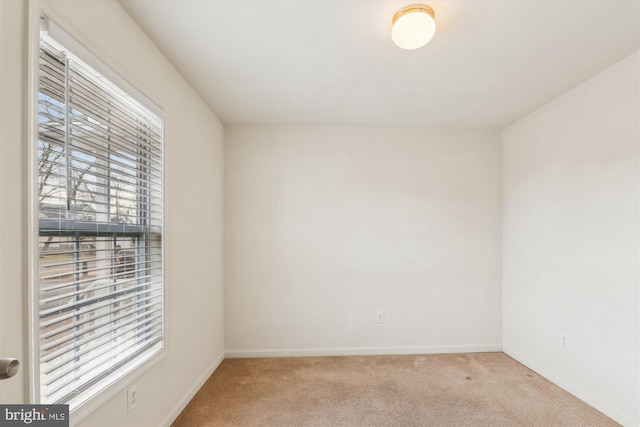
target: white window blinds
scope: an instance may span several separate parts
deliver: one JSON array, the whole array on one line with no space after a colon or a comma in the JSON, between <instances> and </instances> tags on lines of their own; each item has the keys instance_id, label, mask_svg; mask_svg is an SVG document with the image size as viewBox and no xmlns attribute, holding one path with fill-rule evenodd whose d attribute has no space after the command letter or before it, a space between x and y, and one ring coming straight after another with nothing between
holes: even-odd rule
<instances>
[{"instance_id":1,"label":"white window blinds","mask_svg":"<svg viewBox=\"0 0 640 427\"><path fill-rule=\"evenodd\" d=\"M163 336L162 213L162 120L89 67L43 39L40 46L39 62L38 125L39 269L38 287L39 303L39 337L38 337L41 403L64 403L128 363L135 363L138 356L152 348L160 346Z\"/></svg>"}]
</instances>

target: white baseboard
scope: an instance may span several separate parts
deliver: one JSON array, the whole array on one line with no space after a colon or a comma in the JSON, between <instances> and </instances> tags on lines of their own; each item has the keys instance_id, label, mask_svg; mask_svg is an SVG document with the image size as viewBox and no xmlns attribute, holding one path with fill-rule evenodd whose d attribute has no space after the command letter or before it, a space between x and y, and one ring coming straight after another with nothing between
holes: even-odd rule
<instances>
[{"instance_id":1,"label":"white baseboard","mask_svg":"<svg viewBox=\"0 0 640 427\"><path fill-rule=\"evenodd\" d=\"M496 345L469 345L435 346L397 347L360 347L338 348L318 348L296 349L263 349L241 350L226 350L226 358L246 358L269 357L299 357L322 356L344 356L367 355L399 355L422 354L466 353L495 352L502 352L502 345L494 344Z\"/></svg>"},{"instance_id":2,"label":"white baseboard","mask_svg":"<svg viewBox=\"0 0 640 427\"><path fill-rule=\"evenodd\" d=\"M604 403L589 393L562 377L544 368L535 362L525 357L508 347L504 347L503 352L563 389L624 426L629 427L636 427L639 425L625 415L609 405Z\"/></svg>"},{"instance_id":3,"label":"white baseboard","mask_svg":"<svg viewBox=\"0 0 640 427\"><path fill-rule=\"evenodd\" d=\"M168 427L173 423L199 390L218 367L225 358L225 354L222 352L206 370L202 375L200 379L184 396L174 407L163 421L161 425Z\"/></svg>"}]
</instances>

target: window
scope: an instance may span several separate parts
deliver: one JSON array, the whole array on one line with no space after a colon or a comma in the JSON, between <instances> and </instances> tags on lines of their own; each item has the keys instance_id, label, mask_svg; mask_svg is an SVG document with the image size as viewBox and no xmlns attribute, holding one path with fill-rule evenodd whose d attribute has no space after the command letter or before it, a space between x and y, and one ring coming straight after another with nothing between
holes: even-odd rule
<instances>
[{"instance_id":1,"label":"window","mask_svg":"<svg viewBox=\"0 0 640 427\"><path fill-rule=\"evenodd\" d=\"M161 348L163 339L162 203L162 122L160 118L70 53L67 49L43 32L39 52L37 178L39 246L37 287L38 309L35 344L39 354L39 397L41 403L68 403L99 383L110 379Z\"/></svg>"}]
</instances>

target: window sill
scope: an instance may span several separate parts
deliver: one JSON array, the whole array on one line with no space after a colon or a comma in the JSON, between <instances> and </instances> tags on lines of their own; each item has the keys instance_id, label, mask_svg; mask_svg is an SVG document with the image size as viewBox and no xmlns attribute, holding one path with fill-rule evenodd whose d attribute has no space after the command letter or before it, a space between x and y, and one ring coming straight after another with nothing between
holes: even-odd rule
<instances>
[{"instance_id":1,"label":"window sill","mask_svg":"<svg viewBox=\"0 0 640 427\"><path fill-rule=\"evenodd\" d=\"M70 425L75 426L117 394L129 387L131 383L140 377L160 361L166 356L167 350L161 346L164 344L161 342L140 355L134 362L117 370L69 402L70 418Z\"/></svg>"}]
</instances>

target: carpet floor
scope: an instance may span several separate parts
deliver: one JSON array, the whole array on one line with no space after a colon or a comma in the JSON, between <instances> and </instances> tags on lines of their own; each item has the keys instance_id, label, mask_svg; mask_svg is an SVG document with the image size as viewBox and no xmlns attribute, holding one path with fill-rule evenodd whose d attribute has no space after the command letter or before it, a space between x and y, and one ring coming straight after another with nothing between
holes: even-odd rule
<instances>
[{"instance_id":1,"label":"carpet floor","mask_svg":"<svg viewBox=\"0 0 640 427\"><path fill-rule=\"evenodd\" d=\"M496 426L585 427L618 426L614 421L503 353L474 353L468 354L278 358L225 359L172 425L176 427L227 426L333 426L476 426L489 427Z\"/></svg>"}]
</instances>

